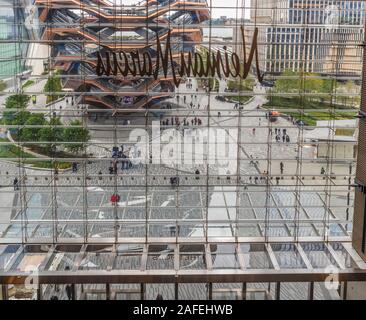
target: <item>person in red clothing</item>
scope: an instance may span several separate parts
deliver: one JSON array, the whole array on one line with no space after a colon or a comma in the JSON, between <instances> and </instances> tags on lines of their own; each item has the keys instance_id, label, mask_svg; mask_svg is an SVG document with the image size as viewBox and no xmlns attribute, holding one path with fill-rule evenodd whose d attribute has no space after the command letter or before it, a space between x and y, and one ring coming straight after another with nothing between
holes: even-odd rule
<instances>
[{"instance_id":1,"label":"person in red clothing","mask_svg":"<svg viewBox=\"0 0 366 320\"><path fill-rule=\"evenodd\" d=\"M120 198L121 197L117 194L113 194L111 197L111 201L113 205L114 204L118 202L119 202Z\"/></svg>"}]
</instances>

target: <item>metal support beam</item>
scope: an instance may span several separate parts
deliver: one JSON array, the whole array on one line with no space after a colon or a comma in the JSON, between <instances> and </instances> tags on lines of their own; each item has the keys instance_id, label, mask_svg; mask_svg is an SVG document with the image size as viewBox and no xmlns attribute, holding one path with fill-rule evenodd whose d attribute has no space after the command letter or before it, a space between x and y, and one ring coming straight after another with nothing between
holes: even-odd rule
<instances>
[{"instance_id":1,"label":"metal support beam","mask_svg":"<svg viewBox=\"0 0 366 320\"><path fill-rule=\"evenodd\" d=\"M308 296L308 300L313 300L314 298L314 282L309 282L309 289Z\"/></svg>"},{"instance_id":2,"label":"metal support beam","mask_svg":"<svg viewBox=\"0 0 366 320\"><path fill-rule=\"evenodd\" d=\"M177 300L179 299L179 293L178 289L179 291L178 283L173 284L175 285L174 290L175 288L175 295L174 299Z\"/></svg>"},{"instance_id":3,"label":"metal support beam","mask_svg":"<svg viewBox=\"0 0 366 320\"><path fill-rule=\"evenodd\" d=\"M307 269L312 270L313 268L310 261L309 260L306 254L302 248L297 242L295 245L298 251L298 253L299 253L307 268Z\"/></svg>"},{"instance_id":4,"label":"metal support beam","mask_svg":"<svg viewBox=\"0 0 366 320\"><path fill-rule=\"evenodd\" d=\"M9 299L8 294L8 285L1 285L2 300L7 300Z\"/></svg>"},{"instance_id":5,"label":"metal support beam","mask_svg":"<svg viewBox=\"0 0 366 320\"><path fill-rule=\"evenodd\" d=\"M343 289L342 298L343 300L347 300L347 293L348 283L349 282L345 281L343 283Z\"/></svg>"},{"instance_id":6,"label":"metal support beam","mask_svg":"<svg viewBox=\"0 0 366 320\"><path fill-rule=\"evenodd\" d=\"M146 284L142 283L140 285L140 300L145 300L145 294Z\"/></svg>"},{"instance_id":7,"label":"metal support beam","mask_svg":"<svg viewBox=\"0 0 366 320\"><path fill-rule=\"evenodd\" d=\"M281 282L280 284L280 282L276 282L275 289L275 298L276 300L280 300Z\"/></svg>"},{"instance_id":8,"label":"metal support beam","mask_svg":"<svg viewBox=\"0 0 366 320\"><path fill-rule=\"evenodd\" d=\"M39 284L37 290L37 300L43 300L42 293L42 284Z\"/></svg>"},{"instance_id":9,"label":"metal support beam","mask_svg":"<svg viewBox=\"0 0 366 320\"><path fill-rule=\"evenodd\" d=\"M265 246L267 250L268 255L275 270L280 270L280 267L276 258L273 251L271 246L267 243L266 242Z\"/></svg>"},{"instance_id":10,"label":"metal support beam","mask_svg":"<svg viewBox=\"0 0 366 320\"><path fill-rule=\"evenodd\" d=\"M242 286L242 300L246 300L247 287L247 283L243 283Z\"/></svg>"},{"instance_id":11,"label":"metal support beam","mask_svg":"<svg viewBox=\"0 0 366 320\"><path fill-rule=\"evenodd\" d=\"M71 284L71 300L76 300L77 294L76 290L76 286L75 284Z\"/></svg>"}]
</instances>

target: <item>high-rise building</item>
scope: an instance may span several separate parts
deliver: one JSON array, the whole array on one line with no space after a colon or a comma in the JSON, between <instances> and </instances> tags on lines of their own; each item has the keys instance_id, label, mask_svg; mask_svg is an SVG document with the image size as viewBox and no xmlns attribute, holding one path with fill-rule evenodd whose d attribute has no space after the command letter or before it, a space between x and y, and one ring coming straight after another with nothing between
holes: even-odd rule
<instances>
[{"instance_id":1,"label":"high-rise building","mask_svg":"<svg viewBox=\"0 0 366 320\"><path fill-rule=\"evenodd\" d=\"M0 79L1 79L9 84L13 83L15 78L14 76L22 73L27 69L22 60L21 57L27 51L28 45L25 43L13 43L9 40L20 38L25 38L26 32L22 26L18 26L13 23L14 18L17 14L15 10L9 8L0 13L0 39L4 42L0 47ZM8 1L3 3L9 3Z\"/></svg>"},{"instance_id":2,"label":"high-rise building","mask_svg":"<svg viewBox=\"0 0 366 320\"><path fill-rule=\"evenodd\" d=\"M263 71L275 74L287 70L326 74L360 75L362 62L362 49L358 46L363 40L365 15L364 11L365 5L363 1L315 0L270 0L264 1L252 0L251 17L251 24L257 26L259 30L259 48L260 64ZM253 30L252 25L247 30Z\"/></svg>"}]
</instances>

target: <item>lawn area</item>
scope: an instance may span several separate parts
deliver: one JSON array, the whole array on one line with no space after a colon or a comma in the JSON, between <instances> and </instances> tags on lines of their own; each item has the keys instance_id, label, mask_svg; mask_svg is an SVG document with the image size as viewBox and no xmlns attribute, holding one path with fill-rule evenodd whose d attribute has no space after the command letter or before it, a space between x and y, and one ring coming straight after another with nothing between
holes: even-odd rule
<instances>
[{"instance_id":1,"label":"lawn area","mask_svg":"<svg viewBox=\"0 0 366 320\"><path fill-rule=\"evenodd\" d=\"M316 126L316 121L325 120L331 120L329 119L336 120L353 119L356 114L356 110L353 112L336 112L334 115L328 112L316 112L318 111L311 112L307 112L304 114L299 113L301 112L286 112L286 115L290 115L294 117L296 119L300 119L304 121L306 125L312 126Z\"/></svg>"},{"instance_id":2,"label":"lawn area","mask_svg":"<svg viewBox=\"0 0 366 320\"><path fill-rule=\"evenodd\" d=\"M233 101L238 102L245 104L246 103L251 99L254 97L251 96L227 96L227 98Z\"/></svg>"},{"instance_id":3,"label":"lawn area","mask_svg":"<svg viewBox=\"0 0 366 320\"><path fill-rule=\"evenodd\" d=\"M253 79L246 79L244 80L239 80L241 81L235 80L228 80L227 82L227 86L229 90L246 91L253 91L253 89L255 82Z\"/></svg>"},{"instance_id":4,"label":"lawn area","mask_svg":"<svg viewBox=\"0 0 366 320\"><path fill-rule=\"evenodd\" d=\"M38 168L54 168L54 163L49 160L30 160L37 158L35 156L29 153L22 151L19 146L13 144L9 144L5 145L1 144L0 147L0 158L4 159L19 158L25 158L24 163L32 166ZM69 168L73 165L69 162L58 162L58 169L64 169ZM9 142L9 140L0 137L0 142Z\"/></svg>"},{"instance_id":5,"label":"lawn area","mask_svg":"<svg viewBox=\"0 0 366 320\"><path fill-rule=\"evenodd\" d=\"M5 145L1 144L0 147L0 158L34 158L36 157L32 155L21 150L21 148L13 144L9 144ZM9 142L9 140L2 138L0 138L0 142Z\"/></svg>"},{"instance_id":6,"label":"lawn area","mask_svg":"<svg viewBox=\"0 0 366 320\"><path fill-rule=\"evenodd\" d=\"M283 111L284 114L293 116L296 119L300 119L304 121L308 125L312 126L316 125L316 121L321 120L327 120L332 119L336 120L349 119L353 119L356 114L359 110L342 105L337 105L335 109L344 109L345 111L330 112L322 111L316 111L316 109L320 109L324 110L329 108L329 102L314 101L306 100L302 102L299 97L293 97L289 98L274 96L269 98L269 102L268 102L262 106L268 109L273 109L277 110L281 112L281 109L310 109L314 109L314 111L306 111L304 115L300 112L292 111Z\"/></svg>"},{"instance_id":7,"label":"lawn area","mask_svg":"<svg viewBox=\"0 0 366 320\"><path fill-rule=\"evenodd\" d=\"M24 89L36 83L34 82L36 81L31 80L27 80L22 86L22 89Z\"/></svg>"},{"instance_id":8,"label":"lawn area","mask_svg":"<svg viewBox=\"0 0 366 320\"><path fill-rule=\"evenodd\" d=\"M296 109L300 108L309 109L325 109L329 108L330 104L325 98L323 102L322 101L310 100L301 101L301 98L297 97L285 97L274 96L267 97L269 101L263 107L269 108L273 108L278 110L285 109ZM341 105L337 105L336 108L339 109L346 109L350 110L351 108L347 106Z\"/></svg>"},{"instance_id":9,"label":"lawn area","mask_svg":"<svg viewBox=\"0 0 366 320\"><path fill-rule=\"evenodd\" d=\"M44 168L51 169L55 167L55 163L49 160L45 161L31 161L28 160L24 162L27 163L25 164L31 165L36 168ZM71 168L72 164L73 163L67 162L57 162L57 165L58 169L64 169Z\"/></svg>"}]
</instances>

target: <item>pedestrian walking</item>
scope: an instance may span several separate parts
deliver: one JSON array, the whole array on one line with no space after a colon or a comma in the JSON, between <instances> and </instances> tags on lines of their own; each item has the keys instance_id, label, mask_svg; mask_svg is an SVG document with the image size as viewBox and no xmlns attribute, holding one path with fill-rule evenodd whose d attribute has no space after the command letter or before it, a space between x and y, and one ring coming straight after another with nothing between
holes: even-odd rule
<instances>
[{"instance_id":1,"label":"pedestrian walking","mask_svg":"<svg viewBox=\"0 0 366 320\"><path fill-rule=\"evenodd\" d=\"M284 165L282 161L280 163L280 169L282 175L284 171Z\"/></svg>"},{"instance_id":2,"label":"pedestrian walking","mask_svg":"<svg viewBox=\"0 0 366 320\"><path fill-rule=\"evenodd\" d=\"M19 190L19 184L18 179L19 178L15 177L13 182L14 190L15 191Z\"/></svg>"},{"instance_id":3,"label":"pedestrian walking","mask_svg":"<svg viewBox=\"0 0 366 320\"><path fill-rule=\"evenodd\" d=\"M197 180L201 179L199 178L200 172L198 169L195 171L196 179Z\"/></svg>"},{"instance_id":4,"label":"pedestrian walking","mask_svg":"<svg viewBox=\"0 0 366 320\"><path fill-rule=\"evenodd\" d=\"M276 185L279 185L280 177L276 177Z\"/></svg>"},{"instance_id":5,"label":"pedestrian walking","mask_svg":"<svg viewBox=\"0 0 366 320\"><path fill-rule=\"evenodd\" d=\"M115 204L119 202L120 198L121 197L117 194L112 194L111 199L112 204Z\"/></svg>"}]
</instances>

